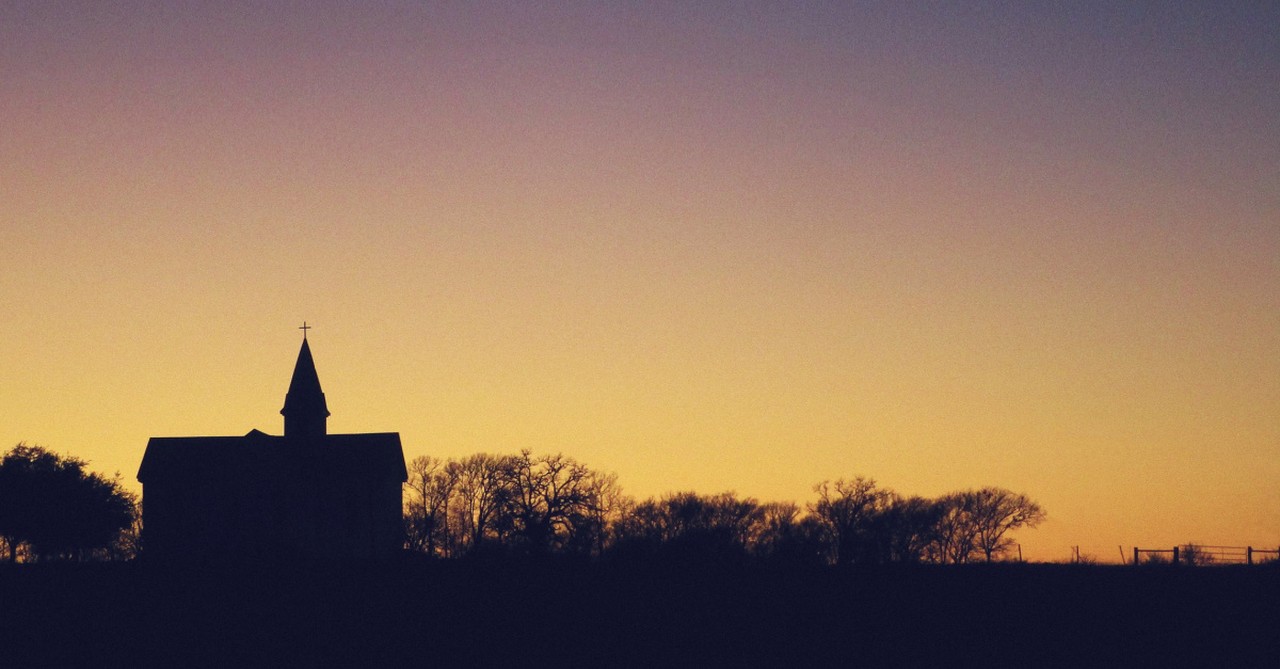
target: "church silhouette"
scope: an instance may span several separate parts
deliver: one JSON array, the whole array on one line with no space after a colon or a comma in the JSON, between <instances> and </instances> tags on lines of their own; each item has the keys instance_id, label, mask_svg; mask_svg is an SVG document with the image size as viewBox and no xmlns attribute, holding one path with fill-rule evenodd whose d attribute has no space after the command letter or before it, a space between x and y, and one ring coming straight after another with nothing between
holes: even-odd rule
<instances>
[{"instance_id":1,"label":"church silhouette","mask_svg":"<svg viewBox=\"0 0 1280 669\"><path fill-rule=\"evenodd\" d=\"M292 560L315 561L364 561L390 558L401 548L403 539L401 487L407 476L399 433L327 434L328 409L303 325L304 337L282 409L284 436L271 436L255 429L243 436L209 437L153 437L149 441L137 476L143 487L143 555L157 561L236 562Z\"/></svg>"}]
</instances>

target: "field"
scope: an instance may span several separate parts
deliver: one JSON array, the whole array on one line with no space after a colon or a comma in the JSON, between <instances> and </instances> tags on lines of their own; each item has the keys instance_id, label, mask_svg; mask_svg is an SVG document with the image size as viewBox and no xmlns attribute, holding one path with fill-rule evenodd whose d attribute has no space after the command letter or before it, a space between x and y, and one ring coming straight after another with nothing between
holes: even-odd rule
<instances>
[{"instance_id":1,"label":"field","mask_svg":"<svg viewBox=\"0 0 1280 669\"><path fill-rule=\"evenodd\" d=\"M0 666L263 666L976 666L1280 666L1280 570L1273 566L1208 568L1030 565L856 569L768 568L731 565L421 562L386 567L228 570L162 570L133 564L7 566L0 569Z\"/></svg>"}]
</instances>

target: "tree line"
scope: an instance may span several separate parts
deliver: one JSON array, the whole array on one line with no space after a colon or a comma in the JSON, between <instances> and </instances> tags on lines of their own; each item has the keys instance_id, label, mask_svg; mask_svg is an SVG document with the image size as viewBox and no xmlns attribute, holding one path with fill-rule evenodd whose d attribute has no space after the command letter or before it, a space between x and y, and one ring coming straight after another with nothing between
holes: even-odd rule
<instances>
[{"instance_id":1,"label":"tree line","mask_svg":"<svg viewBox=\"0 0 1280 669\"><path fill-rule=\"evenodd\" d=\"M405 549L440 559L490 554L638 558L729 558L809 564L959 563L1006 558L1014 546L1012 531L1034 527L1046 517L1040 506L1025 495L994 487L950 493L936 498L903 496L864 477L823 481L814 486L816 500L803 506L790 502L763 502L729 492L714 494L679 492L638 500L624 493L615 474L597 471L563 454L535 455L527 449L513 455L477 454L461 458L416 457L409 463L403 498ZM119 475L109 478L89 471L84 460L20 443L0 458L0 556L8 560L113 560L133 558L142 550L141 512L137 496L123 488Z\"/></svg>"},{"instance_id":2,"label":"tree line","mask_svg":"<svg viewBox=\"0 0 1280 669\"><path fill-rule=\"evenodd\" d=\"M933 497L903 496L864 477L823 481L814 486L817 500L802 507L793 502L763 502L729 492L710 495L682 491L639 501L623 493L615 475L596 471L562 454L536 456L527 449L515 455L476 454L456 460L422 456L410 461L403 505L407 549L442 559L491 552L539 555L725 557L835 565L902 563L960 563L1004 559L1016 545L1010 534L1017 529L1035 527L1046 517L1042 507L1025 495L992 486Z\"/></svg>"}]
</instances>

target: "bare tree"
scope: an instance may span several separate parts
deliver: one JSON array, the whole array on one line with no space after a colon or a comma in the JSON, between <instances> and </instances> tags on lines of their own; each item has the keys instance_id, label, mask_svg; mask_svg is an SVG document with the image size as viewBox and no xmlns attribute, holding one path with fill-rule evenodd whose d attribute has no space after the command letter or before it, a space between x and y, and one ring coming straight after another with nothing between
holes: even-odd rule
<instances>
[{"instance_id":1,"label":"bare tree","mask_svg":"<svg viewBox=\"0 0 1280 669\"><path fill-rule=\"evenodd\" d=\"M760 520L755 527L755 531L749 541L753 554L762 557L768 558L786 550L787 545L793 538L800 519L800 510L797 504L787 501L760 504Z\"/></svg>"},{"instance_id":2,"label":"bare tree","mask_svg":"<svg viewBox=\"0 0 1280 669\"><path fill-rule=\"evenodd\" d=\"M926 549L926 553L934 562L958 564L967 562L976 550L977 541L973 510L974 502L972 493L949 493L939 499L940 510L935 528L934 542Z\"/></svg>"},{"instance_id":3,"label":"bare tree","mask_svg":"<svg viewBox=\"0 0 1280 669\"><path fill-rule=\"evenodd\" d=\"M526 449L516 456L477 454L460 460L420 457L410 462L404 509L408 548L432 555L455 558L485 543L501 543L533 552L572 551L597 554L603 547L603 533L616 522L616 512L624 500L615 475L603 475L564 455L536 456Z\"/></svg>"},{"instance_id":4,"label":"bare tree","mask_svg":"<svg viewBox=\"0 0 1280 669\"><path fill-rule=\"evenodd\" d=\"M751 554L760 559L777 563L787 563L820 564L826 562L827 554L824 539L827 535L825 528L815 515L804 513L797 504L790 502L772 502L760 504L761 518L750 544Z\"/></svg>"},{"instance_id":5,"label":"bare tree","mask_svg":"<svg viewBox=\"0 0 1280 669\"><path fill-rule=\"evenodd\" d=\"M420 456L409 463L409 475L405 485L406 490L404 514L407 548L435 556L449 556L451 547L455 545L450 529L449 502L456 488L459 468L439 459L428 456Z\"/></svg>"},{"instance_id":6,"label":"bare tree","mask_svg":"<svg viewBox=\"0 0 1280 669\"><path fill-rule=\"evenodd\" d=\"M457 481L449 511L457 529L461 550L472 551L489 541L501 541L509 530L510 517L507 512L511 494L508 483L512 457L482 453L469 456L460 461L450 461L446 466Z\"/></svg>"},{"instance_id":7,"label":"bare tree","mask_svg":"<svg viewBox=\"0 0 1280 669\"><path fill-rule=\"evenodd\" d=\"M808 508L822 524L828 535L831 561L837 564L846 564L876 560L876 539L873 529L873 521L887 506L892 498L891 491L878 488L874 480L860 476L850 480L839 479L834 482L824 481L816 485L814 489L820 498Z\"/></svg>"},{"instance_id":8,"label":"bare tree","mask_svg":"<svg viewBox=\"0 0 1280 669\"><path fill-rule=\"evenodd\" d=\"M927 558L930 546L937 540L938 526L944 510L940 502L916 496L903 498L895 494L891 498L886 508L881 512L879 525L884 536L887 560L892 562L915 563Z\"/></svg>"},{"instance_id":9,"label":"bare tree","mask_svg":"<svg viewBox=\"0 0 1280 669\"><path fill-rule=\"evenodd\" d=\"M616 534L618 525L624 514L634 507L634 501L623 493L615 473L593 472L588 483L589 493L588 497L587 520L583 531L575 535L576 542L580 544L587 543L590 547L588 552L597 556L601 555L612 542Z\"/></svg>"},{"instance_id":10,"label":"bare tree","mask_svg":"<svg viewBox=\"0 0 1280 669\"><path fill-rule=\"evenodd\" d=\"M509 509L515 534L528 549L536 553L563 549L571 543L576 535L589 531L591 510L593 503L593 472L584 465L560 454L535 457L527 449L509 460L505 470L509 495ZM591 542L585 542L589 550Z\"/></svg>"},{"instance_id":11,"label":"bare tree","mask_svg":"<svg viewBox=\"0 0 1280 669\"><path fill-rule=\"evenodd\" d=\"M749 549L762 532L765 512L760 503L754 498L738 498L732 491L711 497L710 509L713 514L713 524L727 529L729 540L745 549Z\"/></svg>"},{"instance_id":12,"label":"bare tree","mask_svg":"<svg viewBox=\"0 0 1280 669\"><path fill-rule=\"evenodd\" d=\"M1007 533L1022 527L1034 528L1047 517L1040 506L1023 494L1018 494L1002 488L989 487L967 493L972 499L970 512L974 528L975 545L987 562L1006 553L1015 544Z\"/></svg>"},{"instance_id":13,"label":"bare tree","mask_svg":"<svg viewBox=\"0 0 1280 669\"><path fill-rule=\"evenodd\" d=\"M704 556L725 555L745 555L755 538L760 535L765 513L754 498L741 499L731 492L707 496L691 492L680 492L667 495L660 499L649 499L636 505L620 523L618 528L623 541L631 545L644 545L651 549L676 550L690 555L699 553Z\"/></svg>"}]
</instances>

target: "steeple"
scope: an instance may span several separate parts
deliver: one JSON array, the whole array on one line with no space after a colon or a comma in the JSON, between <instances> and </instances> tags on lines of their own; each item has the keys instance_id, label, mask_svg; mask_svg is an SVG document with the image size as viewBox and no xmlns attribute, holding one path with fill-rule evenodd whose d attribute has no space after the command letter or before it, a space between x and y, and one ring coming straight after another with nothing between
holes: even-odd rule
<instances>
[{"instance_id":1,"label":"steeple","mask_svg":"<svg viewBox=\"0 0 1280 669\"><path fill-rule=\"evenodd\" d=\"M325 436L327 429L327 418L329 414L314 362L304 331L304 338L286 396L285 403L280 413L284 416L284 436L302 438Z\"/></svg>"}]
</instances>

